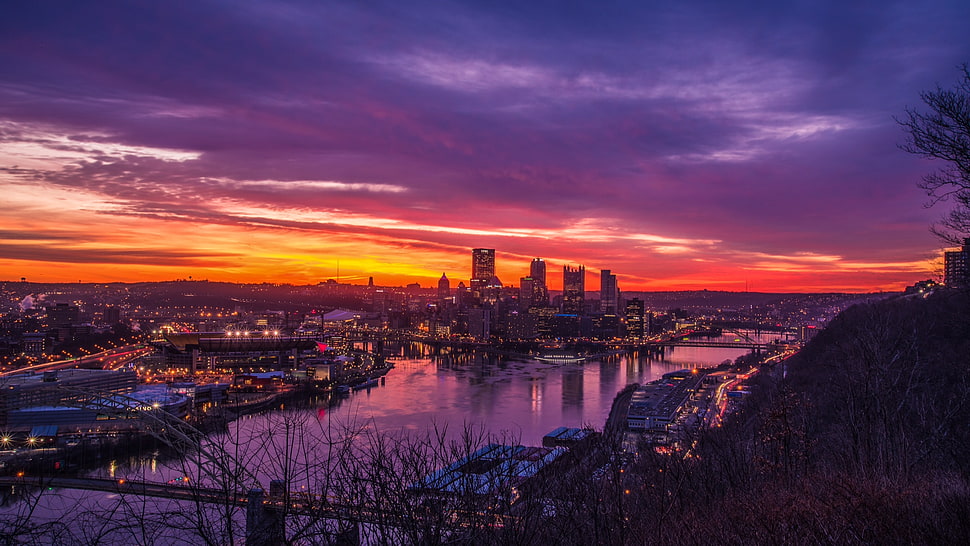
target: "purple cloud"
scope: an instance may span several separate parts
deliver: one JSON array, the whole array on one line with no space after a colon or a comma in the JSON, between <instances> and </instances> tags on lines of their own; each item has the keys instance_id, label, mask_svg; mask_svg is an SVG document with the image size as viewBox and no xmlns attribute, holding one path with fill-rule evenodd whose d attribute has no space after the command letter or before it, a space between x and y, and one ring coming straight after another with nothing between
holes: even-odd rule
<instances>
[{"instance_id":1,"label":"purple cloud","mask_svg":"<svg viewBox=\"0 0 970 546\"><path fill-rule=\"evenodd\" d=\"M650 260L666 260L680 247L743 261L747 255L837 255L846 263L913 262L932 256L937 244L925 229L939 213L925 210L915 182L928 166L895 149L902 136L891 116L917 101L919 90L953 79L956 65L970 58L963 22L970 13L965 3L939 1L927 4L806 2L781 4L698 2L645 5L641 3L417 3L287 2L91 5L69 3L14 6L0 25L0 140L10 151L0 156L0 184L37 184L99 195L114 208L103 215L331 231L458 248L488 243L523 256L585 251L576 261L602 256L648 276ZM557 247L542 231L590 239L589 245ZM16 214L8 211L0 227L15 233Z\"/></svg>"}]
</instances>

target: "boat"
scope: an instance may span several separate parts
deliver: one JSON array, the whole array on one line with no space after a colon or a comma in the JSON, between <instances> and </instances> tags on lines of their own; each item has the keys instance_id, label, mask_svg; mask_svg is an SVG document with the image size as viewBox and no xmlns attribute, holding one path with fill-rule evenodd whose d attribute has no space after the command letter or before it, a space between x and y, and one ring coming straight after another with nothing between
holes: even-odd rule
<instances>
[{"instance_id":1,"label":"boat","mask_svg":"<svg viewBox=\"0 0 970 546\"><path fill-rule=\"evenodd\" d=\"M561 363L577 363L582 362L587 359L585 356L581 356L573 352L560 350L555 351L544 351L535 359L546 362Z\"/></svg>"},{"instance_id":2,"label":"boat","mask_svg":"<svg viewBox=\"0 0 970 546\"><path fill-rule=\"evenodd\" d=\"M359 390L368 389L375 386L379 385L379 380L376 378L368 379L368 380L353 387L354 390Z\"/></svg>"}]
</instances>

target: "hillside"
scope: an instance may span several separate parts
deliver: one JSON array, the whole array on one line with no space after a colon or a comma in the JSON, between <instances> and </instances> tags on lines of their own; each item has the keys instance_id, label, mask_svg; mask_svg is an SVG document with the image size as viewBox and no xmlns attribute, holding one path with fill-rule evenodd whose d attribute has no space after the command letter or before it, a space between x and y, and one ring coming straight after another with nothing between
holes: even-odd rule
<instances>
[{"instance_id":1,"label":"hillside","mask_svg":"<svg viewBox=\"0 0 970 546\"><path fill-rule=\"evenodd\" d=\"M710 435L699 448L702 462L692 465L691 483L712 493L707 500L678 514L698 542L819 543L970 543L970 397L970 298L967 293L938 293L928 299L905 297L851 307L840 315L806 349L783 366L761 376L744 410L725 428Z\"/></svg>"}]
</instances>

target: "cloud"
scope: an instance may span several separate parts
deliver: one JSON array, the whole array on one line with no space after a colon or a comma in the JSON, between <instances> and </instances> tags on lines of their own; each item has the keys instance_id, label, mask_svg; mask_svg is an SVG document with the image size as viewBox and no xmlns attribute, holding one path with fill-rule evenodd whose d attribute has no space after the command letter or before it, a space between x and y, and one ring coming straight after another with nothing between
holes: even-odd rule
<instances>
[{"instance_id":1,"label":"cloud","mask_svg":"<svg viewBox=\"0 0 970 546\"><path fill-rule=\"evenodd\" d=\"M34 245L0 243L0 259L76 264L131 264L180 266L188 264L217 266L235 254L228 252L217 254L159 248L133 249L118 249L87 245L81 248L50 245Z\"/></svg>"},{"instance_id":2,"label":"cloud","mask_svg":"<svg viewBox=\"0 0 970 546\"><path fill-rule=\"evenodd\" d=\"M811 257L830 256L837 271L877 272L876 284L908 282L935 245L924 229L938 214L922 210L915 184L926 166L896 151L900 133L890 116L917 100L919 90L953 79L955 65L970 58L963 25L970 8L958 3L749 3L685 2L669 4L622 2L603 5L484 2L457 3L251 2L227 10L221 3L204 1L183 5L18 5L7 11L0 32L0 187L10 204L0 217L6 240L53 244L65 236L104 250L115 232L142 234L138 227L196 226L240 244L249 236L282 237L310 234L375 242L398 265L396 240L424 250L436 270L466 247L492 245L516 256L543 255L630 272L630 283L708 282L754 271L790 282L809 282ZM108 260L139 260L153 250L129 235L134 255L104 253ZM216 249L194 237L187 251L186 260ZM65 229L52 229L35 216L56 211ZM288 258L282 261L302 276L316 271ZM268 243L257 249L275 264Z\"/></svg>"}]
</instances>

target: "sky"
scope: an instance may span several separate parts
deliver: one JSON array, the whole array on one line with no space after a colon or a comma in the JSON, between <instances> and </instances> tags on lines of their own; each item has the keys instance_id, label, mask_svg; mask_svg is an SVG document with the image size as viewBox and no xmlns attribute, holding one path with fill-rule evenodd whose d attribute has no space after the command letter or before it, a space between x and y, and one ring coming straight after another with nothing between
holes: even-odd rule
<instances>
[{"instance_id":1,"label":"sky","mask_svg":"<svg viewBox=\"0 0 970 546\"><path fill-rule=\"evenodd\" d=\"M470 277L472 247L495 248L498 277L507 285L518 285L535 256L547 260L552 290L560 287L562 265L586 265L588 289L598 289L598 270L612 269L622 290L710 290L781 292L859 292L893 290L940 275L942 242L928 231L948 205L929 206L918 179L942 165L901 152L905 134L893 118L921 105L919 93L957 82L960 64L970 61L970 1L627 2L215 1L187 2L21 2L5 7L0 28L0 280L83 282L195 280L313 284L333 278L342 282L432 286L444 272L454 285Z\"/></svg>"}]
</instances>

